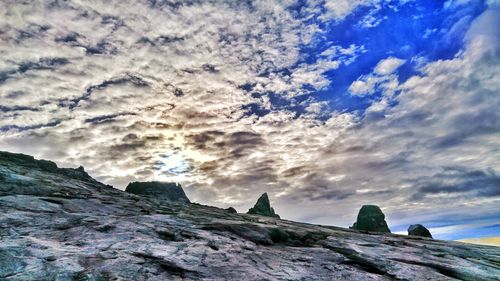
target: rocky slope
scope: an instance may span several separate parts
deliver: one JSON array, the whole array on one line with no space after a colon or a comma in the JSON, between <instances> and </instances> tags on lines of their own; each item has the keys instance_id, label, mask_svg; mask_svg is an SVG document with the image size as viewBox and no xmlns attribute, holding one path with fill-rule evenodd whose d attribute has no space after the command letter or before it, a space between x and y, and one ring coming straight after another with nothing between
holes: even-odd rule
<instances>
[{"instance_id":1,"label":"rocky slope","mask_svg":"<svg viewBox=\"0 0 500 281\"><path fill-rule=\"evenodd\" d=\"M194 204L168 202L126 193L100 183L88 176L83 169L59 169L52 162L35 160L28 156L0 152L0 280L277 280L500 280L500 248L389 234L377 234L335 227L306 224L257 215L237 214L218 208Z\"/></svg>"}]
</instances>

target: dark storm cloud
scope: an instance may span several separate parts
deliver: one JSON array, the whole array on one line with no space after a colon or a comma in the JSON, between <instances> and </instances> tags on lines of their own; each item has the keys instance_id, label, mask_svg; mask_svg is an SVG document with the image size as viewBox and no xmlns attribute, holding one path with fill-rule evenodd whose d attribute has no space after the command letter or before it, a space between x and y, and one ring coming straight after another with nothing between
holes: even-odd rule
<instances>
[{"instance_id":1,"label":"dark storm cloud","mask_svg":"<svg viewBox=\"0 0 500 281\"><path fill-rule=\"evenodd\" d=\"M324 186L324 188L329 190L329 191L318 195L314 195L309 198L309 199L313 201L322 200L342 200L355 195L356 193L352 191L333 190L327 186Z\"/></svg>"},{"instance_id":2,"label":"dark storm cloud","mask_svg":"<svg viewBox=\"0 0 500 281\"><path fill-rule=\"evenodd\" d=\"M134 74L128 73L120 77L116 77L102 82L98 84L92 85L86 88L85 93L82 95L69 101L68 105L71 110L78 106L81 101L88 100L94 92L108 88L113 86L120 85L128 84L138 88L148 87L149 83L139 76ZM65 104L67 101L61 101L61 104Z\"/></svg>"},{"instance_id":3,"label":"dark storm cloud","mask_svg":"<svg viewBox=\"0 0 500 281\"><path fill-rule=\"evenodd\" d=\"M212 172L219 168L218 161L205 161L197 167L202 173L211 174L212 174Z\"/></svg>"},{"instance_id":4,"label":"dark storm cloud","mask_svg":"<svg viewBox=\"0 0 500 281\"><path fill-rule=\"evenodd\" d=\"M203 70L207 72L213 73L217 73L220 71L216 68L217 67L211 64L203 64L202 67Z\"/></svg>"},{"instance_id":5,"label":"dark storm cloud","mask_svg":"<svg viewBox=\"0 0 500 281\"><path fill-rule=\"evenodd\" d=\"M454 132L442 137L436 138L433 145L433 148L438 149L444 149L458 145L472 138L493 134L500 133L500 112L492 107L500 108L500 99L496 104L492 104L491 110L485 110L477 112L469 112L461 114L453 118L453 125L457 130ZM488 95L493 95L493 93L488 93Z\"/></svg>"},{"instance_id":6,"label":"dark storm cloud","mask_svg":"<svg viewBox=\"0 0 500 281\"><path fill-rule=\"evenodd\" d=\"M197 149L204 150L213 150L221 147L218 145L225 134L224 132L215 130L208 130L210 131L205 131L188 135L185 137L186 141L186 145L192 146Z\"/></svg>"},{"instance_id":7,"label":"dark storm cloud","mask_svg":"<svg viewBox=\"0 0 500 281\"><path fill-rule=\"evenodd\" d=\"M224 155L224 158L228 159L233 158L237 159L242 157L253 151L257 151L259 147L265 144L264 138L259 134L248 131L240 131L227 134L221 131L215 130L210 130L188 135L185 137L186 145L191 146L197 149L219 153L220 155Z\"/></svg>"},{"instance_id":8,"label":"dark storm cloud","mask_svg":"<svg viewBox=\"0 0 500 281\"><path fill-rule=\"evenodd\" d=\"M238 131L240 132L235 132L229 135L226 141L226 144L230 146L247 146L254 147L263 144L263 139L261 135L253 132L245 131Z\"/></svg>"},{"instance_id":9,"label":"dark storm cloud","mask_svg":"<svg viewBox=\"0 0 500 281\"><path fill-rule=\"evenodd\" d=\"M393 156L383 160L371 161L367 161L366 163L366 167L372 169L376 169L376 170L380 169L387 170L396 169L400 169L405 166L407 165L411 165L411 161L409 159L413 151L409 150L408 151L404 151L397 154Z\"/></svg>"},{"instance_id":10,"label":"dark storm cloud","mask_svg":"<svg viewBox=\"0 0 500 281\"><path fill-rule=\"evenodd\" d=\"M85 119L84 122L87 123L93 124L93 125L105 123L112 122L118 117L125 116L130 116L137 115L137 113L127 112L123 113L119 113L107 115L103 115Z\"/></svg>"},{"instance_id":11,"label":"dark storm cloud","mask_svg":"<svg viewBox=\"0 0 500 281\"><path fill-rule=\"evenodd\" d=\"M71 63L67 58L59 57L51 58L50 56L45 58L41 58L36 61L26 61L18 63L17 69L13 70L0 70L0 84L4 82L8 79L20 74L24 74L29 71L36 70L49 70Z\"/></svg>"},{"instance_id":12,"label":"dark storm cloud","mask_svg":"<svg viewBox=\"0 0 500 281\"><path fill-rule=\"evenodd\" d=\"M84 36L75 32L71 32L65 35L56 37L54 40L57 43L70 46L74 48L84 48L86 55L116 55L118 51L118 47L113 44L115 43L104 39L95 44L88 43L89 40Z\"/></svg>"},{"instance_id":13,"label":"dark storm cloud","mask_svg":"<svg viewBox=\"0 0 500 281\"><path fill-rule=\"evenodd\" d=\"M230 151L229 154L232 158L240 158L257 149L265 144L264 138L259 134L253 132L241 131L239 132L235 132L229 135L225 140L225 141L219 144L222 148Z\"/></svg>"},{"instance_id":14,"label":"dark storm cloud","mask_svg":"<svg viewBox=\"0 0 500 281\"><path fill-rule=\"evenodd\" d=\"M64 121L62 120L55 120L50 122L26 126L10 125L1 126L0 128L0 132L15 131L26 131L43 128L54 127L62 123Z\"/></svg>"},{"instance_id":15,"label":"dark storm cloud","mask_svg":"<svg viewBox=\"0 0 500 281\"><path fill-rule=\"evenodd\" d=\"M19 30L17 32L16 42L19 43L27 39L30 39L42 36L50 29L50 26L46 25L30 24L25 29Z\"/></svg>"},{"instance_id":16,"label":"dark storm cloud","mask_svg":"<svg viewBox=\"0 0 500 281\"><path fill-rule=\"evenodd\" d=\"M448 194L464 196L495 197L500 195L500 175L493 170L488 170L484 171L480 170L471 170L465 167L445 167L442 172L433 175L429 177L424 177L411 181L411 183L416 190L412 197L415 200L420 200L425 199L425 196L439 194Z\"/></svg>"},{"instance_id":17,"label":"dark storm cloud","mask_svg":"<svg viewBox=\"0 0 500 281\"><path fill-rule=\"evenodd\" d=\"M137 161L137 163L144 163L145 160L148 161L152 160L149 155L150 149L159 143L161 143L165 138L161 135L146 135L140 136L134 133L130 133L125 135L120 139L115 139L108 143L101 143L98 145L98 149L107 155L101 157L111 160L122 160L126 154L128 156L133 160L130 161ZM154 163L152 167L154 169Z\"/></svg>"},{"instance_id":18,"label":"dark storm cloud","mask_svg":"<svg viewBox=\"0 0 500 281\"><path fill-rule=\"evenodd\" d=\"M348 198L355 195L357 193L353 190L343 190L338 188L340 184L328 180L322 175L316 172L309 172L305 177L300 180L300 188L296 190L293 194L286 197L292 200L300 202L306 200L306 201L341 200Z\"/></svg>"},{"instance_id":19,"label":"dark storm cloud","mask_svg":"<svg viewBox=\"0 0 500 281\"><path fill-rule=\"evenodd\" d=\"M173 43L181 42L186 39L185 38L180 36L172 35L163 35L153 38L142 37L136 42L139 44L146 44L152 46L158 46L167 45Z\"/></svg>"},{"instance_id":20,"label":"dark storm cloud","mask_svg":"<svg viewBox=\"0 0 500 281\"><path fill-rule=\"evenodd\" d=\"M297 166L295 167L294 167L287 169L281 173L282 176L288 178L286 177L291 177L291 178L309 173L310 172L310 168L306 166Z\"/></svg>"},{"instance_id":21,"label":"dark storm cloud","mask_svg":"<svg viewBox=\"0 0 500 281\"><path fill-rule=\"evenodd\" d=\"M79 47L81 47L85 49L87 55L101 55L103 54L116 55L119 49L110 42L107 42L103 40L94 45L79 45Z\"/></svg>"},{"instance_id":22,"label":"dark storm cloud","mask_svg":"<svg viewBox=\"0 0 500 281\"><path fill-rule=\"evenodd\" d=\"M301 181L301 188L293 194L288 196L289 199L299 202L308 201L320 201L343 200L351 197L357 194L354 190L344 190L339 187L338 183L328 181L317 177L317 174L313 173L306 178L316 178L309 181Z\"/></svg>"},{"instance_id":23,"label":"dark storm cloud","mask_svg":"<svg viewBox=\"0 0 500 281\"><path fill-rule=\"evenodd\" d=\"M28 93L21 91L12 91L8 93L7 93L5 97L5 98L10 99L15 99L22 96L28 95Z\"/></svg>"},{"instance_id":24,"label":"dark storm cloud","mask_svg":"<svg viewBox=\"0 0 500 281\"><path fill-rule=\"evenodd\" d=\"M210 175L214 180L213 185L223 190L230 190L236 188L240 191L246 191L259 190L271 183L279 182L278 174L275 168L275 162L272 160L266 160L264 161L255 161L246 166L244 170L241 170L237 173L229 175L221 175L220 173L231 167L224 167L224 163L216 170L210 170Z\"/></svg>"},{"instance_id":25,"label":"dark storm cloud","mask_svg":"<svg viewBox=\"0 0 500 281\"><path fill-rule=\"evenodd\" d=\"M147 2L151 8L157 9L161 9L165 7L171 8L172 9L176 9L184 5L189 5L199 1L191 1L193 0L185 1L165 0L147 0Z\"/></svg>"},{"instance_id":26,"label":"dark storm cloud","mask_svg":"<svg viewBox=\"0 0 500 281\"><path fill-rule=\"evenodd\" d=\"M40 111L41 109L33 107L25 106L6 106L0 105L0 111L3 112L8 112L25 111Z\"/></svg>"},{"instance_id":27,"label":"dark storm cloud","mask_svg":"<svg viewBox=\"0 0 500 281\"><path fill-rule=\"evenodd\" d=\"M121 17L110 15L103 15L101 18L101 24L104 25L110 25L112 28L111 32L113 32L117 30L119 28L125 26L123 19L119 18Z\"/></svg>"},{"instance_id":28,"label":"dark storm cloud","mask_svg":"<svg viewBox=\"0 0 500 281\"><path fill-rule=\"evenodd\" d=\"M83 37L83 36L75 32L71 32L67 34L62 36L57 36L54 40L55 42L62 43L70 43L72 44L78 41L78 39ZM76 46L78 45L73 45Z\"/></svg>"}]
</instances>

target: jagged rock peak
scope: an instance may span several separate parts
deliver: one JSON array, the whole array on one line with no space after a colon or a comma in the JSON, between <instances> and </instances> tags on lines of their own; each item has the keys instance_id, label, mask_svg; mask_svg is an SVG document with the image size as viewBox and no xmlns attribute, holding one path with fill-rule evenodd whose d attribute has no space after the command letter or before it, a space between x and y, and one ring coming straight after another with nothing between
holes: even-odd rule
<instances>
[{"instance_id":1,"label":"jagged rock peak","mask_svg":"<svg viewBox=\"0 0 500 281\"><path fill-rule=\"evenodd\" d=\"M261 196L257 201L253 208L250 208L247 214L253 214L271 217L275 217L280 218L278 214L275 213L274 209L270 206L270 202L267 193L265 193L261 195Z\"/></svg>"},{"instance_id":2,"label":"jagged rock peak","mask_svg":"<svg viewBox=\"0 0 500 281\"><path fill-rule=\"evenodd\" d=\"M132 194L141 195L152 196L158 199L163 200L178 202L190 203L190 201L186 195L181 185L177 183L171 182L163 182L153 181L151 182L132 182L128 184L125 191Z\"/></svg>"},{"instance_id":3,"label":"jagged rock peak","mask_svg":"<svg viewBox=\"0 0 500 281\"><path fill-rule=\"evenodd\" d=\"M379 207L375 205L363 205L358 214L357 219L352 228L365 231L380 232L391 233L385 220L385 216Z\"/></svg>"},{"instance_id":4,"label":"jagged rock peak","mask_svg":"<svg viewBox=\"0 0 500 281\"><path fill-rule=\"evenodd\" d=\"M432 238L433 238L430 232L427 228L420 224L413 224L415 225L410 225L408 229L408 235L425 237Z\"/></svg>"}]
</instances>

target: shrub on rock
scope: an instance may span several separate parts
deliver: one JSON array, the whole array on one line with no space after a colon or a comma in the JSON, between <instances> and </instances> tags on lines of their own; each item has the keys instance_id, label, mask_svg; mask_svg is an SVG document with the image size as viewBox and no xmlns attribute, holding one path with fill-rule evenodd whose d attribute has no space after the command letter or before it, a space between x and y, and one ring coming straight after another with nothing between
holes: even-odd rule
<instances>
[{"instance_id":1,"label":"shrub on rock","mask_svg":"<svg viewBox=\"0 0 500 281\"><path fill-rule=\"evenodd\" d=\"M413 224L415 225L410 225L408 229L408 235L425 237L432 238L433 238L430 232L427 228L420 224Z\"/></svg>"},{"instance_id":2,"label":"shrub on rock","mask_svg":"<svg viewBox=\"0 0 500 281\"><path fill-rule=\"evenodd\" d=\"M385 220L385 216L379 207L375 205L363 205L358 214L356 222L353 224L352 228L354 229L366 231L377 232L390 233L390 231Z\"/></svg>"}]
</instances>

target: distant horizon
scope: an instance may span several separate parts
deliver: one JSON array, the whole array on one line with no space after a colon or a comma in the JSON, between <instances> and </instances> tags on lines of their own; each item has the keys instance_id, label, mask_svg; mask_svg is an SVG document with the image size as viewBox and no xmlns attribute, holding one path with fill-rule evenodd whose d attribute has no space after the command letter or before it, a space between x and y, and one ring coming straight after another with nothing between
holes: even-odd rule
<instances>
[{"instance_id":1,"label":"distant horizon","mask_svg":"<svg viewBox=\"0 0 500 281\"><path fill-rule=\"evenodd\" d=\"M376 204L383 210L391 231L402 234L409 225L418 223L428 227L436 239L455 240L500 236L500 35L497 26L500 21L500 3L495 0L475 0L417 1L413 0L227 1L113 1L83 3L78 1L21 3L14 1L0 2L0 150L26 154L55 162L62 167L82 166L95 179L123 190L129 182L154 180L180 183L192 202L246 212L263 192L267 192L276 211L282 218L300 222L350 227L361 205Z\"/></svg>"},{"instance_id":2,"label":"distant horizon","mask_svg":"<svg viewBox=\"0 0 500 281\"><path fill-rule=\"evenodd\" d=\"M455 230L456 224L448 223L450 224L440 225L435 223L425 224L425 225L430 231L435 239L455 241L474 244L500 246L500 236L497 236L500 231L500 224L491 225L491 223L498 221L496 217L492 217L483 221L477 225L461 228L466 231L450 233L449 232ZM390 229L393 234L408 235L408 228L412 223L397 225L392 225L389 219L388 224ZM325 225L348 228L352 225L339 225L326 223ZM74 165L63 167L58 165L59 168L71 168L75 169L82 166L78 165ZM306 223L311 223L310 221L304 220L296 220L297 222ZM260 195L258 194L253 202L249 205L252 206ZM247 210L236 210L240 213L246 213ZM118 188L114 186L113 187L124 191L126 188ZM201 201L196 203L207 205ZM276 208L279 208L279 206L272 205ZM21 152L12 152L16 154ZM51 161L50 159L41 159ZM177 184L182 184L178 182L174 182ZM222 206L213 206L217 208ZM358 210L362 207L359 205ZM284 217L281 219L289 219ZM356 217L352 219L355 221ZM35 157L35 159L41 160L39 159ZM155 181L153 178L151 181Z\"/></svg>"}]
</instances>

